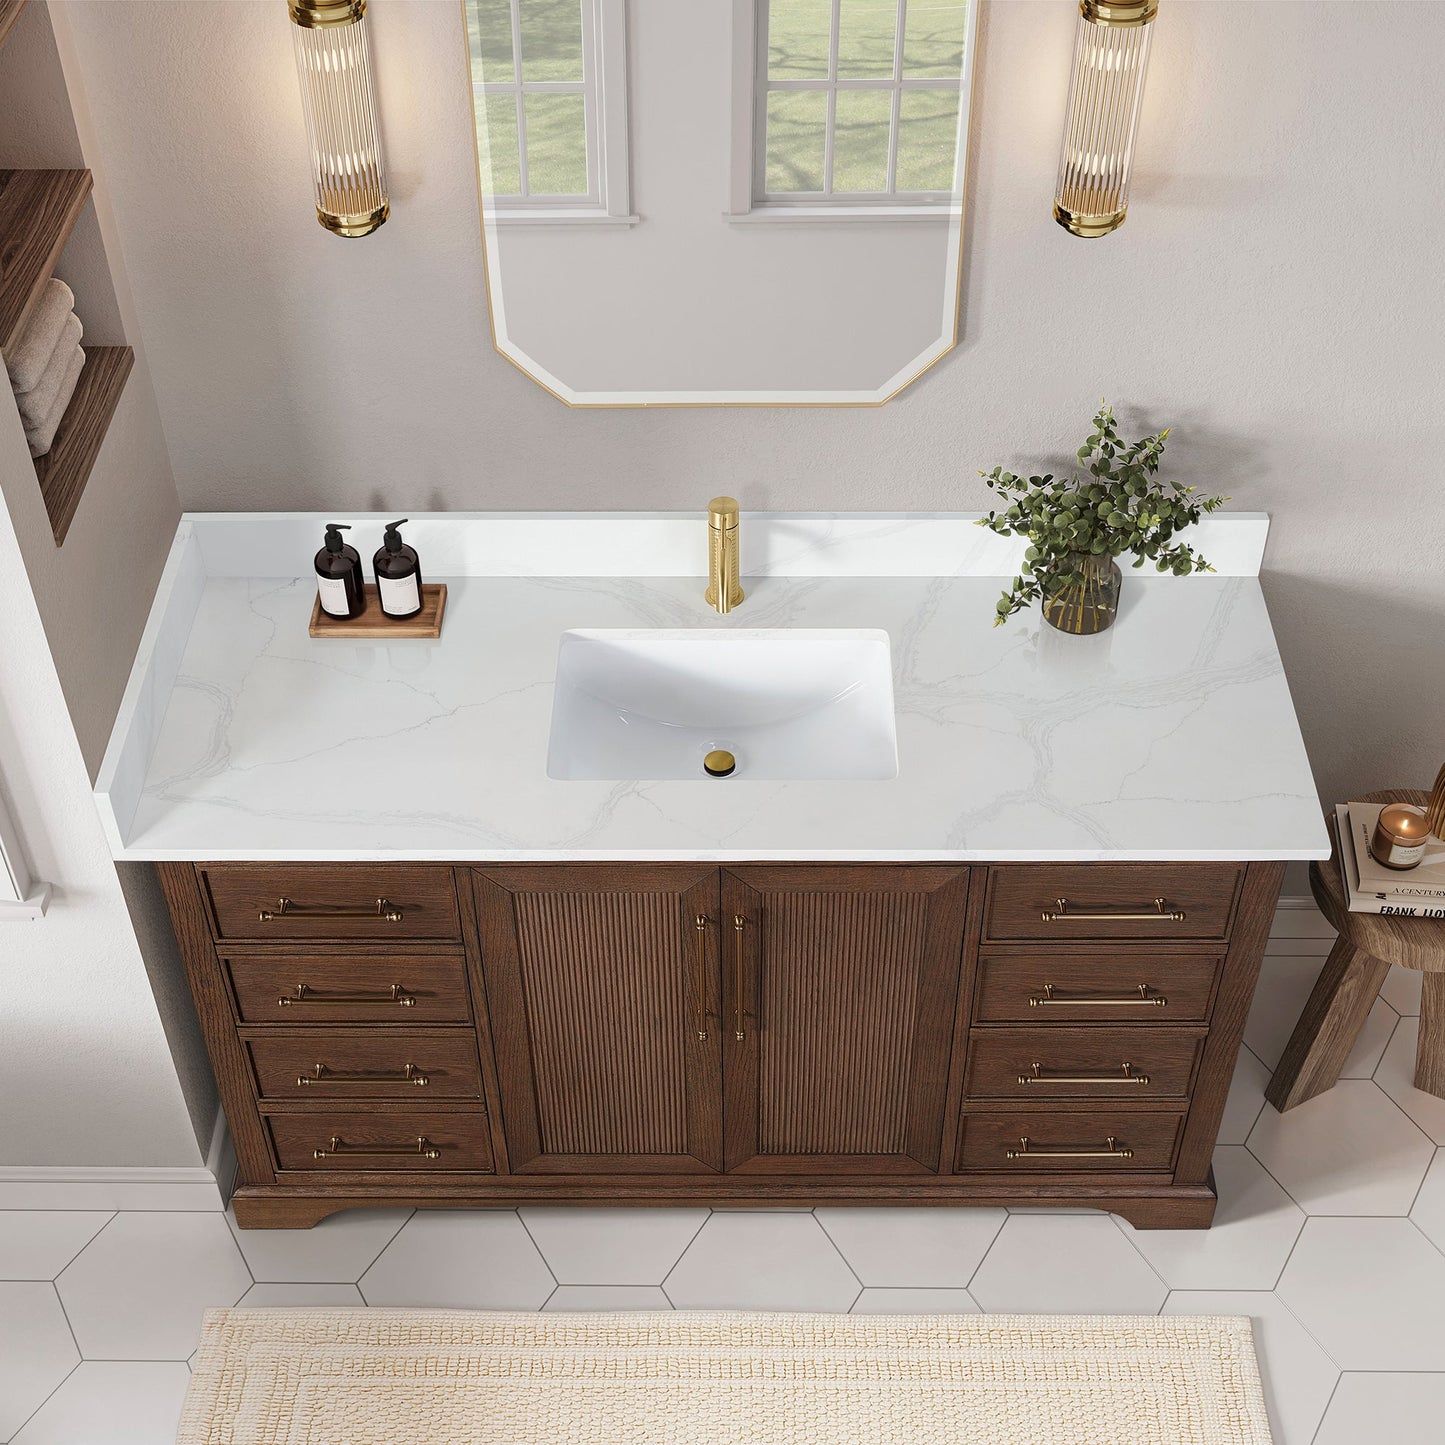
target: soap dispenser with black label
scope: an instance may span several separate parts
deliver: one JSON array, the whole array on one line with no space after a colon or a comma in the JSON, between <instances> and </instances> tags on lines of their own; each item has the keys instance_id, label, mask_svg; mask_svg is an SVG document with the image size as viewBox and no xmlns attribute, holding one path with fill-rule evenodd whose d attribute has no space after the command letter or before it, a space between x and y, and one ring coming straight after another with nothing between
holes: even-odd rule
<instances>
[{"instance_id":1,"label":"soap dispenser with black label","mask_svg":"<svg viewBox=\"0 0 1445 1445\"><path fill-rule=\"evenodd\" d=\"M341 532L350 529L346 524L327 524L323 547L315 556L315 567L320 605L327 615L339 618L355 618L365 610L364 572L358 550L342 541Z\"/></svg>"},{"instance_id":2,"label":"soap dispenser with black label","mask_svg":"<svg viewBox=\"0 0 1445 1445\"><path fill-rule=\"evenodd\" d=\"M374 555L374 566L381 609L386 616L395 619L404 619L416 616L422 609L422 578L417 550L403 542L398 529L409 519L401 519L388 524L384 533L383 545Z\"/></svg>"}]
</instances>

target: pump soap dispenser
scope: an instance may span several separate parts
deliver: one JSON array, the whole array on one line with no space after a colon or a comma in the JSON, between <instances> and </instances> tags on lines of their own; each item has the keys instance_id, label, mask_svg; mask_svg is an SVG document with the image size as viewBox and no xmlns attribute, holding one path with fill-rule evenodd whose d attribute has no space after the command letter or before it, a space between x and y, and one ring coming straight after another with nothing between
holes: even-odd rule
<instances>
[{"instance_id":1,"label":"pump soap dispenser","mask_svg":"<svg viewBox=\"0 0 1445 1445\"><path fill-rule=\"evenodd\" d=\"M415 617L422 609L422 578L417 550L403 542L398 529L409 519L401 519L388 524L384 533L383 546L376 552L373 560L381 609L386 616L397 620Z\"/></svg>"},{"instance_id":2,"label":"pump soap dispenser","mask_svg":"<svg viewBox=\"0 0 1445 1445\"><path fill-rule=\"evenodd\" d=\"M365 610L364 574L357 549L343 542L340 532L351 529L345 524L327 524L323 547L315 556L319 603L322 610L330 616L341 618L355 618Z\"/></svg>"}]
</instances>

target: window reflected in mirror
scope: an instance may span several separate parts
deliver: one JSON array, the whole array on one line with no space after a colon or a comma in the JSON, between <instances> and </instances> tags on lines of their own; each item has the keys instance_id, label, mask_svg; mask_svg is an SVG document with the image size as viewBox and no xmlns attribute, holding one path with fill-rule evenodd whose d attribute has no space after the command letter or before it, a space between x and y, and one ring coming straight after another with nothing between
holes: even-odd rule
<instances>
[{"instance_id":1,"label":"window reflected in mirror","mask_svg":"<svg viewBox=\"0 0 1445 1445\"><path fill-rule=\"evenodd\" d=\"M977 0L464 0L488 288L496 349L553 394L572 405L879 404L923 373L956 344L964 180Z\"/></svg>"},{"instance_id":2,"label":"window reflected in mirror","mask_svg":"<svg viewBox=\"0 0 1445 1445\"><path fill-rule=\"evenodd\" d=\"M964 0L758 0L753 199L757 202L942 205L953 202L967 17Z\"/></svg>"}]
</instances>

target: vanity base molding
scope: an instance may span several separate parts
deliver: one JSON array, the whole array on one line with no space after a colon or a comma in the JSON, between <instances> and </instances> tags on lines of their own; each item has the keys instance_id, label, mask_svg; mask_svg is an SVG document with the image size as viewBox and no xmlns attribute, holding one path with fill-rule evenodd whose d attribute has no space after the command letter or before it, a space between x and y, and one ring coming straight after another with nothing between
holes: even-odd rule
<instances>
[{"instance_id":1,"label":"vanity base molding","mask_svg":"<svg viewBox=\"0 0 1445 1445\"><path fill-rule=\"evenodd\" d=\"M296 864L166 863L158 866L238 1156L235 1214L242 1228L306 1228L335 1211L365 1207L912 1205L1082 1207L1113 1211L1140 1228L1207 1228L1214 1214L1211 1157L1283 872L1283 863L783 864L776 863Z\"/></svg>"},{"instance_id":2,"label":"vanity base molding","mask_svg":"<svg viewBox=\"0 0 1445 1445\"><path fill-rule=\"evenodd\" d=\"M689 1205L721 1208L818 1207L984 1207L1097 1209L1117 1214L1138 1229L1204 1229L1210 1227L1217 1203L1212 1174L1203 1185L1114 1186L1090 1192L1075 1186L1051 1190L975 1186L943 1181L882 1189L856 1180L837 1183L802 1181L744 1188L713 1180L663 1192L655 1181L578 1181L545 1190L538 1180L496 1181L482 1188L451 1192L419 1187L410 1193L389 1189L356 1190L345 1194L291 1187L238 1187L231 1200L238 1225L244 1229L306 1229L339 1211L356 1208L504 1208L573 1205L585 1207L676 1207Z\"/></svg>"}]
</instances>

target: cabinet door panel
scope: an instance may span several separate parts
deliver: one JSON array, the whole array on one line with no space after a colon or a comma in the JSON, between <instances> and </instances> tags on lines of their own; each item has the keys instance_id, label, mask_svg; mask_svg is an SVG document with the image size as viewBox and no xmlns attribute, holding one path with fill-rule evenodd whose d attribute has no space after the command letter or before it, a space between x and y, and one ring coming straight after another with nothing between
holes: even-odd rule
<instances>
[{"instance_id":1,"label":"cabinet door panel","mask_svg":"<svg viewBox=\"0 0 1445 1445\"><path fill-rule=\"evenodd\" d=\"M513 1172L712 1172L721 1167L720 1071L717 1009L717 871L692 865L606 865L566 867L522 865L474 870L482 962L500 1082L501 1111Z\"/></svg>"},{"instance_id":2,"label":"cabinet door panel","mask_svg":"<svg viewBox=\"0 0 1445 1445\"><path fill-rule=\"evenodd\" d=\"M881 865L819 869L760 865L724 870L722 908L726 1154L728 1169L764 1173L930 1173L938 1169L964 932L968 874L966 868Z\"/></svg>"}]
</instances>

